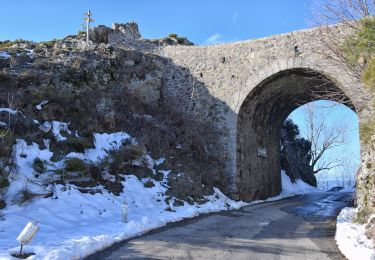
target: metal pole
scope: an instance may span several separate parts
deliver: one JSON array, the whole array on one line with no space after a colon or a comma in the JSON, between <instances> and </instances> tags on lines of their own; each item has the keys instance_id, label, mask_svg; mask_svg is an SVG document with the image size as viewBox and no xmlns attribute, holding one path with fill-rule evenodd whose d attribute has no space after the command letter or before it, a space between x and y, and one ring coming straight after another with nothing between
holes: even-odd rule
<instances>
[{"instance_id":1,"label":"metal pole","mask_svg":"<svg viewBox=\"0 0 375 260\"><path fill-rule=\"evenodd\" d=\"M90 10L88 10L86 24L86 42L89 43L89 30L90 24L91 14Z\"/></svg>"}]
</instances>

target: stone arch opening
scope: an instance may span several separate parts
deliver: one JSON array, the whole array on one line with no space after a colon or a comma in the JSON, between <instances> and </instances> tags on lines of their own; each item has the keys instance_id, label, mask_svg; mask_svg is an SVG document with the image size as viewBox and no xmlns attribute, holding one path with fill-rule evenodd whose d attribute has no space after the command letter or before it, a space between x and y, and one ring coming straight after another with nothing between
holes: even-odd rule
<instances>
[{"instance_id":1,"label":"stone arch opening","mask_svg":"<svg viewBox=\"0 0 375 260\"><path fill-rule=\"evenodd\" d=\"M299 107L289 114L283 126L284 132L281 133L281 167L292 180L301 179L305 182L326 191L338 187L352 188L356 182L356 174L360 166L360 154L359 119L357 113L345 105L329 100L319 100L311 102ZM325 142L328 146L319 159L316 157L318 153L312 154L308 154L308 148L303 144L308 144L303 140L309 140L312 134L316 135L314 139L317 152L322 151ZM298 126L299 136L291 137L295 128L290 125ZM311 160L318 159L315 163L313 168ZM286 132L287 128L290 131L288 136ZM295 164L298 160L299 164Z\"/></svg>"},{"instance_id":2,"label":"stone arch opening","mask_svg":"<svg viewBox=\"0 0 375 260\"><path fill-rule=\"evenodd\" d=\"M349 107L355 112L355 108L350 99L338 86L333 80L318 72L313 70L300 68L281 71L267 78L257 85L248 95L242 104L238 113L237 128L237 167L236 181L238 193L240 199L247 201L262 199L277 195L281 192L280 161L280 138L281 126L290 113L298 107L315 100L328 99L342 103Z\"/></svg>"}]
</instances>

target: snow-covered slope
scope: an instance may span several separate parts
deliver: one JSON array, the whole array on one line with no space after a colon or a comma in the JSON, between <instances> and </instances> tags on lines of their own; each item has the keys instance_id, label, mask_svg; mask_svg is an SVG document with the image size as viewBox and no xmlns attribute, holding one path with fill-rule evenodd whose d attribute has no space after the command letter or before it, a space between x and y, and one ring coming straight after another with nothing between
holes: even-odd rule
<instances>
[{"instance_id":1,"label":"snow-covered slope","mask_svg":"<svg viewBox=\"0 0 375 260\"><path fill-rule=\"evenodd\" d=\"M231 201L216 188L214 194L206 197L207 202L201 205L196 204L192 205L185 202L183 206L173 207L173 199L166 200L166 179L169 171L164 171L164 179L160 182L152 180L155 186L147 189L143 184L151 179L138 180L134 175L124 176L124 188L120 196L115 196L99 186L101 193L94 194L82 193L73 185L57 185L53 187L54 195L48 198L38 197L25 204L20 205L14 202L25 187L30 191L36 194L43 194L43 188L32 182L33 176L32 166L36 157L46 161L48 171L52 172L63 165L63 161L55 162L50 161L53 153L47 149L41 151L36 144L28 145L22 140L18 140L14 148L15 159L20 173L13 176L12 181L7 193L8 205L2 212L4 219L0 223L0 259L7 259L11 258L10 254L15 253L20 249L16 237L28 221L37 221L40 229L31 244L25 247L24 252L31 252L36 254L28 259L78 259L108 246L117 241L138 235L164 225L169 222L176 221L203 213L239 208L247 203ZM108 134L94 134L95 140L95 149L88 149L83 153L71 153L66 156L69 158L74 157L93 162L100 160L108 156L109 151L120 147L125 139L133 143L136 141L124 132ZM68 127L61 123L52 123L50 128L54 135L60 137L60 129ZM148 155L147 162L152 166L161 160L155 161ZM124 206L128 207L128 214L127 221L124 220Z\"/></svg>"},{"instance_id":2,"label":"snow-covered slope","mask_svg":"<svg viewBox=\"0 0 375 260\"><path fill-rule=\"evenodd\" d=\"M310 193L315 192L321 192L321 190L310 185L298 179L295 183L292 183L290 179L282 169L281 173L282 185L282 192L279 196L286 196L302 194Z\"/></svg>"},{"instance_id":3,"label":"snow-covered slope","mask_svg":"<svg viewBox=\"0 0 375 260\"><path fill-rule=\"evenodd\" d=\"M207 202L200 205L196 204L192 205L185 202L183 206L173 207L173 200L166 200L166 179L169 171L165 171L164 180L159 182L152 179L155 186L147 189L143 184L151 179L138 180L138 178L132 175L125 176L123 192L117 197L100 187L101 193L92 194L82 193L73 185L57 185L53 187L54 195L48 198L38 197L25 204L20 205L11 201L3 211L4 220L0 222L0 259L11 259L10 254L17 252L19 247L16 237L28 221L37 221L40 229L31 244L26 246L24 252L36 253L28 259L78 259L109 246L115 242L141 234L170 222L192 217L205 213L239 208L247 203L233 201L221 193L218 189L214 189L214 194L206 197ZM14 148L15 158L20 171L18 175L14 176L7 195L9 199L15 199L27 183L29 190L36 193L44 194L42 188L31 181L33 173L32 164L37 157L46 161L48 170L52 171L60 167L63 161L55 162L50 161L53 154L47 149L41 151L36 144L28 145L22 140L18 140ZM94 134L95 140L95 148L86 150L82 153L69 153L67 157L74 157L93 162L105 158L110 150L118 149L125 139L133 143L137 141L124 132L108 134ZM304 193L317 191L318 190L300 181L293 184L285 173L282 173L282 193L278 196L268 200L273 200ZM67 130L67 125L63 123L53 122L49 125L49 129L57 137L61 138L60 129ZM161 160L154 160L148 155L147 162L152 166ZM124 205L128 208L127 222L124 219Z\"/></svg>"}]
</instances>

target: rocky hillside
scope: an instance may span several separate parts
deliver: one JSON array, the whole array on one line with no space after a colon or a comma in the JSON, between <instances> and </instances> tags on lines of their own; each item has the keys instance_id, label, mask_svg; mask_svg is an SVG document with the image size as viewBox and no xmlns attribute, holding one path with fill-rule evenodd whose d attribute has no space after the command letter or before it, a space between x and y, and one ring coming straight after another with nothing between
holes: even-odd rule
<instances>
[{"instance_id":1,"label":"rocky hillside","mask_svg":"<svg viewBox=\"0 0 375 260\"><path fill-rule=\"evenodd\" d=\"M196 123L184 114L166 106L162 91L165 59L146 51L163 45L193 44L186 39L173 34L162 39L150 40L141 39L136 23L114 24L113 28L100 26L93 29L91 35L92 44L85 44L83 34L69 36L63 39L37 43L28 41L0 42L0 158L2 175L0 181L1 189L9 186L8 176L17 171L13 148L18 139L23 139L28 147L34 143L42 150L47 149L52 152L51 162L65 161L64 166L54 172L60 177L53 181L64 182L63 172L71 172L82 178L74 184L84 188L95 186L99 183L115 194L121 190L121 179L117 173L132 173L141 178L145 177L163 179L162 169L172 170L168 177L168 194L179 200L204 202L204 195L212 194L214 186L225 191L225 179L220 161L208 155L207 148L213 141L204 125ZM137 139L137 144L125 143L123 148L111 153L111 159L97 164L84 159L78 160L67 159L67 155L73 153L82 153L94 147L95 133L115 133L124 131ZM37 181L45 173L47 168L42 158L35 158L34 165L35 173L31 181ZM162 164L150 168L147 164L133 162L142 160L146 155L155 158L165 158ZM110 182L104 176L113 175ZM1 199L1 207L5 207L5 200Z\"/></svg>"}]
</instances>

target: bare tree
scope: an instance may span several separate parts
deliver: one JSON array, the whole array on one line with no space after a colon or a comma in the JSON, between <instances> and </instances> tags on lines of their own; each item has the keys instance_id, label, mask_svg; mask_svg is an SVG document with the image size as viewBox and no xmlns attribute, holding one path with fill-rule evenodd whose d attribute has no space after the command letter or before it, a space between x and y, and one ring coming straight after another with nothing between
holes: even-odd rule
<instances>
[{"instance_id":1,"label":"bare tree","mask_svg":"<svg viewBox=\"0 0 375 260\"><path fill-rule=\"evenodd\" d=\"M372 16L375 14L375 0L318 0L314 2L312 12L313 17L313 21L315 24L320 26L329 25L340 23L343 23L350 27L354 29L360 29L361 25L358 21L362 18Z\"/></svg>"},{"instance_id":2,"label":"bare tree","mask_svg":"<svg viewBox=\"0 0 375 260\"><path fill-rule=\"evenodd\" d=\"M343 165L343 160L340 158L327 156L328 152L342 145L347 144L347 140L346 136L348 127L345 124L336 122L334 126L328 126L326 118L326 114L318 109L316 105L312 103L310 103L303 108L306 122L304 129L302 130L307 139L311 144L311 160L310 164L313 168L315 174L322 171L327 171L340 166Z\"/></svg>"},{"instance_id":3,"label":"bare tree","mask_svg":"<svg viewBox=\"0 0 375 260\"><path fill-rule=\"evenodd\" d=\"M355 77L360 78L367 61L362 57L355 63L349 60L343 48L343 44L345 40L342 36L341 30L337 30L336 24L341 24L342 28L343 28L354 34L360 31L363 26L363 18L373 17L375 14L375 0L315 0L312 9L312 22L314 26L319 26L321 29L321 39L322 43L327 49L322 51L321 53L332 61L337 63L344 64Z\"/></svg>"}]
</instances>

